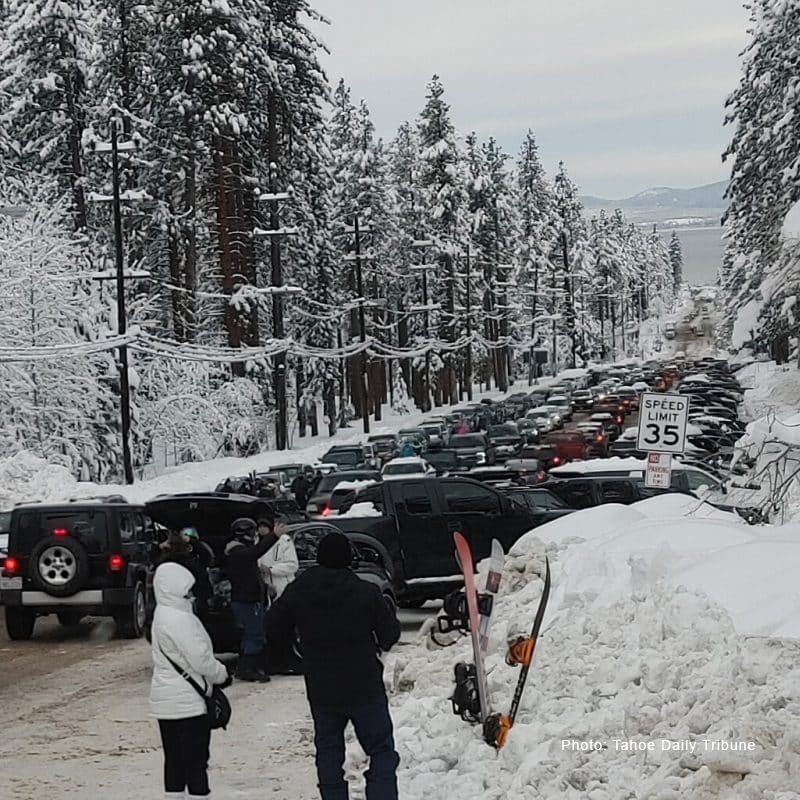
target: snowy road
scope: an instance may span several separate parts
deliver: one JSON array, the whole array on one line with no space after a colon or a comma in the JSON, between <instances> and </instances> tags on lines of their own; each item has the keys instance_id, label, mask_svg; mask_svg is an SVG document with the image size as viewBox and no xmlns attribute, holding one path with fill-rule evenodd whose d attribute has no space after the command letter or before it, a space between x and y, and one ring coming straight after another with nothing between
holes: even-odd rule
<instances>
[{"instance_id":1,"label":"snowy road","mask_svg":"<svg viewBox=\"0 0 800 800\"><path fill-rule=\"evenodd\" d=\"M53 618L38 620L35 638L28 642L8 642L3 625L0 635L0 779L4 800L34 800L43 797L65 800L113 797L117 800L156 796L160 785L161 758L156 727L147 715L150 668L149 648L143 640L130 642L111 639L112 625L104 620L89 620L74 629L62 629ZM301 677L277 677L265 686L237 684L230 690L235 714L230 730L215 735L212 751L212 784L218 796L226 798L290 798L298 800L317 798L313 759L312 728ZM409 645L429 610L400 611L403 635L398 651Z\"/></svg>"}]
</instances>

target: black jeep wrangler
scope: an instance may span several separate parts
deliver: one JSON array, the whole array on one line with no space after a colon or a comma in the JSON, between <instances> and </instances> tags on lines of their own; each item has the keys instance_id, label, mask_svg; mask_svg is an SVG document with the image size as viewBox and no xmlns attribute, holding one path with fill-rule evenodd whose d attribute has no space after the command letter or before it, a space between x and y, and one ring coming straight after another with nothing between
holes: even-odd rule
<instances>
[{"instance_id":1,"label":"black jeep wrangler","mask_svg":"<svg viewBox=\"0 0 800 800\"><path fill-rule=\"evenodd\" d=\"M154 524L141 506L129 504L121 496L54 504L23 504L14 508L11 515L7 556L0 575L0 603L4 605L8 636L15 641L31 638L37 616L56 614L62 625L77 625L84 616L109 616L115 618L118 634L130 639L143 636L152 588L152 579L158 556L157 535Z\"/></svg>"}]
</instances>

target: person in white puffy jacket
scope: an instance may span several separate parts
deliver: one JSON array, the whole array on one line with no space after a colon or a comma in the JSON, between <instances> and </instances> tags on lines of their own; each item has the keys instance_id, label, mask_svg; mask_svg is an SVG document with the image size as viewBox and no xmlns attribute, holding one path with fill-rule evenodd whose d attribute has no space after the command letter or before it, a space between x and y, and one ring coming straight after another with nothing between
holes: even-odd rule
<instances>
[{"instance_id":1,"label":"person in white puffy jacket","mask_svg":"<svg viewBox=\"0 0 800 800\"><path fill-rule=\"evenodd\" d=\"M258 564L267 587L270 602L277 599L294 579L299 569L299 562L295 547L287 529L283 529L275 545L259 558ZM268 520L258 519L258 532L272 530L272 523Z\"/></svg>"},{"instance_id":2,"label":"person in white puffy jacket","mask_svg":"<svg viewBox=\"0 0 800 800\"><path fill-rule=\"evenodd\" d=\"M192 589L196 579L189 570L177 563L165 563L157 568L154 578L155 609L152 626L152 645L153 671L150 695L150 715L158 720L164 754L164 785L166 798L208 798L210 794L207 771L210 745L210 731L205 701L171 663L169 658L202 686L225 685L230 681L227 667L214 657L212 642L207 632L192 610Z\"/></svg>"}]
</instances>

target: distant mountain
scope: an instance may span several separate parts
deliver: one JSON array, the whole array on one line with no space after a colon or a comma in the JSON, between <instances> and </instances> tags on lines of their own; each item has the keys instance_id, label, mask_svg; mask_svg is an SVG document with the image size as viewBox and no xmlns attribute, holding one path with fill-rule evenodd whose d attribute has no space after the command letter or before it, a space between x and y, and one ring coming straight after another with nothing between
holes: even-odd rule
<instances>
[{"instance_id":1,"label":"distant mountain","mask_svg":"<svg viewBox=\"0 0 800 800\"><path fill-rule=\"evenodd\" d=\"M580 200L587 209L676 209L725 209L728 204L724 197L728 184L727 180L715 183L687 189L678 189L666 187L656 187L645 190L625 199L615 201L591 196L581 196Z\"/></svg>"}]
</instances>

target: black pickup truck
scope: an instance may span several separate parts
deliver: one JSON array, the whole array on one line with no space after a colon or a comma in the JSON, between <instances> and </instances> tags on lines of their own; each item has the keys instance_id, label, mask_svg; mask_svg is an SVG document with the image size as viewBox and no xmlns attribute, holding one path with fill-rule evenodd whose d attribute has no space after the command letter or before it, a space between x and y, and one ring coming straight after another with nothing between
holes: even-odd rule
<instances>
[{"instance_id":1,"label":"black pickup truck","mask_svg":"<svg viewBox=\"0 0 800 800\"><path fill-rule=\"evenodd\" d=\"M393 560L395 592L400 604L407 607L419 606L428 599L441 598L462 579L454 555L453 531L461 531L470 543L476 563L490 554L492 539L498 539L506 552L525 532L534 528L537 522L532 511L490 487L468 478L441 478L432 477L390 480L368 487L346 499L340 507L340 515L326 520L348 533L365 533L384 543ZM380 516L346 516L355 503L371 504Z\"/></svg>"}]
</instances>

